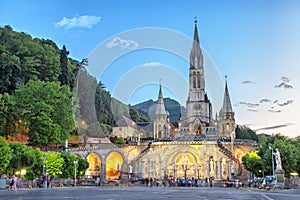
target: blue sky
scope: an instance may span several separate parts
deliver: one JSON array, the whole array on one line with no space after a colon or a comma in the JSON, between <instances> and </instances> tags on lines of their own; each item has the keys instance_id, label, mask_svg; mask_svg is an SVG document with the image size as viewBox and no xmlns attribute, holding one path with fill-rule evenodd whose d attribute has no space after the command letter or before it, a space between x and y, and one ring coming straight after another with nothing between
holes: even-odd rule
<instances>
[{"instance_id":1,"label":"blue sky","mask_svg":"<svg viewBox=\"0 0 300 200\"><path fill-rule=\"evenodd\" d=\"M210 58L214 64L212 68L217 70L219 77L207 75L207 89L214 104L215 112L219 109L223 93L217 96L213 94L213 90L220 91L220 81L224 83L224 76L227 75L231 99L236 115L236 123L247 125L261 133L281 133L292 137L300 135L300 123L298 115L300 111L300 94L299 89L300 83L298 70L300 63L300 1L296 0L279 1L275 0L240 0L224 1L220 0L206 1L170 1L153 0L135 1L64 1L0 0L0 26L10 25L17 31L22 31L30 34L34 37L51 39L57 43L60 48L65 44L70 53L70 57L79 60L93 55L101 45L108 48L106 52L98 56L99 60L104 60L110 50L120 48L119 56L110 62L104 72L99 75L97 63L91 62L90 70L97 78L102 80L112 94L126 103L134 104L151 98L157 99L159 78L163 84L163 95L175 98L184 105L187 98L187 82L189 65L183 54L179 55L165 49L153 48L143 48L143 35L135 35L141 29L148 30L149 27L156 27L155 31L162 32L159 28L170 31L177 38L193 37L194 22L194 16L197 16L200 41L202 48L207 53L205 57L206 61ZM151 39L166 42L173 38L160 39L159 34ZM152 73L137 74L148 69L144 67L153 67ZM175 49L178 44L178 40L174 39ZM149 80L143 83L139 80Z\"/></svg>"}]
</instances>

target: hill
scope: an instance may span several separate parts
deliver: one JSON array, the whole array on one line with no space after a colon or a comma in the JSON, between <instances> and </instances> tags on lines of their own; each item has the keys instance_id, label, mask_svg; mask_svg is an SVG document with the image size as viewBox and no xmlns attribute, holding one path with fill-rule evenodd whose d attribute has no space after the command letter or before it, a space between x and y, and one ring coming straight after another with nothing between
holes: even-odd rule
<instances>
[{"instance_id":1,"label":"hill","mask_svg":"<svg viewBox=\"0 0 300 200\"><path fill-rule=\"evenodd\" d=\"M186 116L186 109L182 106L177 101L170 98L164 98L164 102L166 110L169 112L170 116L170 121L173 122L178 122L180 118L185 118ZM157 101L153 101L152 99L150 100L148 100L135 105L133 106L143 111L147 112L149 116L153 119L155 111L155 107L157 103Z\"/></svg>"}]
</instances>

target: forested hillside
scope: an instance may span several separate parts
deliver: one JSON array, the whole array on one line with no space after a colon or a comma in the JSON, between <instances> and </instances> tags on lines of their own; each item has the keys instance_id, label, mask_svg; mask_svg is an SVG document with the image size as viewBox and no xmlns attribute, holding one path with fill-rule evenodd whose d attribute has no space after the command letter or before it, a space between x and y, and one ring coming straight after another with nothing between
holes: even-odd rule
<instances>
[{"instance_id":1,"label":"forested hillside","mask_svg":"<svg viewBox=\"0 0 300 200\"><path fill-rule=\"evenodd\" d=\"M106 89L104 84L88 74L85 68L88 64L88 60L84 59L80 62L68 57L70 52L64 44L60 49L53 40L45 39L33 38L27 33L14 31L11 26L6 26L0 29L0 68L1 72L0 77L0 135L4 136L8 139L14 141L25 141L34 146L46 146L50 144L62 144L71 135L78 134L75 117L88 116L91 108L82 106L88 98L82 98L88 93L93 95L92 102L95 106L94 111L98 121L92 126L101 126L104 133L109 133L117 117L116 113L123 114L127 113L133 120L140 121L145 121L149 120L147 114L131 106L127 106L118 101L119 107L112 107L117 100L112 99L110 94ZM90 91L82 91L76 90L80 84L87 87ZM81 79L76 79L81 71ZM98 130L94 128L88 131L94 132ZM97 133L89 133L93 136L97 136Z\"/></svg>"}]
</instances>

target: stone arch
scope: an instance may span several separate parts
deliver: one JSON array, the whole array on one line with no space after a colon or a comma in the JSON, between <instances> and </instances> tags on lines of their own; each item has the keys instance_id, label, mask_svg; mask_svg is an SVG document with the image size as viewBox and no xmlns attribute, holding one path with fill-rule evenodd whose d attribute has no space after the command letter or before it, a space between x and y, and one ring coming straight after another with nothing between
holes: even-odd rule
<instances>
[{"instance_id":1,"label":"stone arch","mask_svg":"<svg viewBox=\"0 0 300 200\"><path fill-rule=\"evenodd\" d=\"M85 175L89 177L96 177L101 176L102 168L102 160L100 155L94 152L90 153L86 156L87 163L88 162L89 163L89 167L86 171Z\"/></svg>"},{"instance_id":2,"label":"stone arch","mask_svg":"<svg viewBox=\"0 0 300 200\"><path fill-rule=\"evenodd\" d=\"M165 162L162 162L163 166L166 170L166 172L170 178L170 176L182 177L186 176L191 177L200 177L203 171L203 168L201 168L202 161L200 160L203 160L196 149L192 147L181 147L173 149L171 151L165 154ZM185 159L187 163L185 164L183 163L184 158Z\"/></svg>"},{"instance_id":3,"label":"stone arch","mask_svg":"<svg viewBox=\"0 0 300 200\"><path fill-rule=\"evenodd\" d=\"M106 179L109 180L117 180L121 178L121 173L123 169L122 167L124 163L124 157L120 152L116 151L111 151L106 157L105 161L106 167Z\"/></svg>"}]
</instances>

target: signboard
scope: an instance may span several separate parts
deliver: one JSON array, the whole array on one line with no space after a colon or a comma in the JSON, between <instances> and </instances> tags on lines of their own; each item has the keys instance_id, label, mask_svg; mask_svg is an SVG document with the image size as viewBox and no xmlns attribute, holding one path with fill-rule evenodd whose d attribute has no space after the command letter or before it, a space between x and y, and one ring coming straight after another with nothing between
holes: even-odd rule
<instances>
[{"instance_id":1,"label":"signboard","mask_svg":"<svg viewBox=\"0 0 300 200\"><path fill-rule=\"evenodd\" d=\"M93 144L106 143L110 143L110 140L107 138L102 138L88 137L87 139L87 143Z\"/></svg>"}]
</instances>

